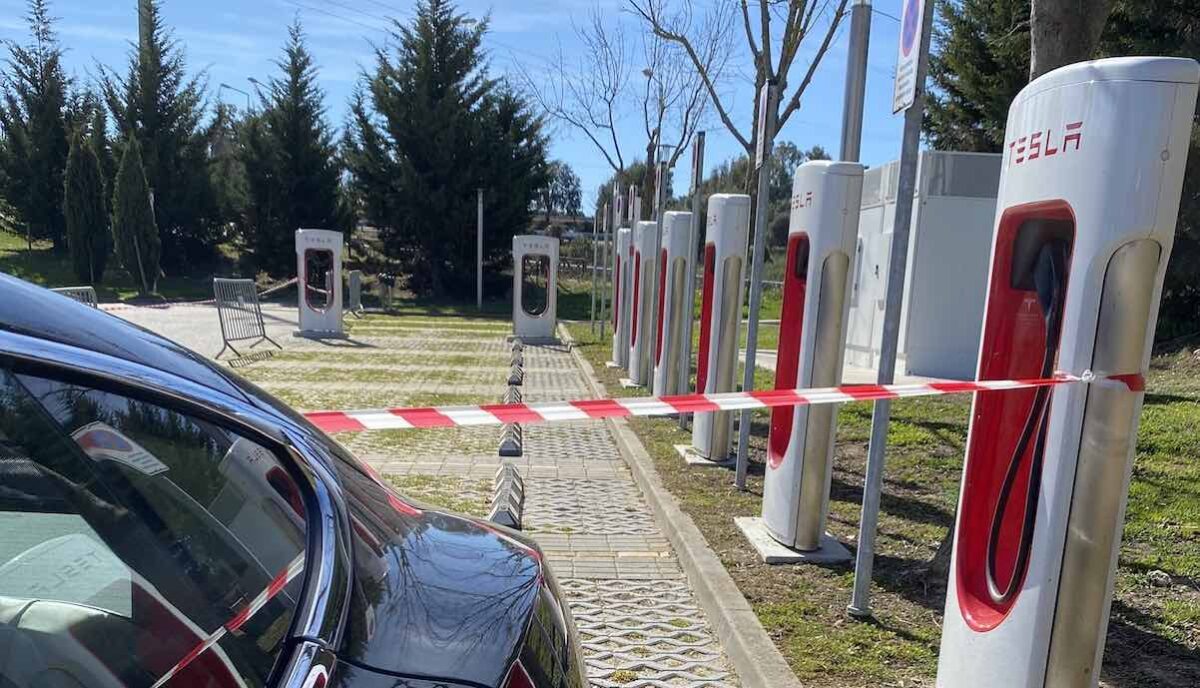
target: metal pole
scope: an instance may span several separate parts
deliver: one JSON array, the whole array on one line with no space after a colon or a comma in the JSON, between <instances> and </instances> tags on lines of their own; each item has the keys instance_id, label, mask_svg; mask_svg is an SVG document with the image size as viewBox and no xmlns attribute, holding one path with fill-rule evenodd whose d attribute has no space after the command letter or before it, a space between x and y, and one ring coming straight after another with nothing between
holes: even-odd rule
<instances>
[{"instance_id":1,"label":"metal pole","mask_svg":"<svg viewBox=\"0 0 1200 688\"><path fill-rule=\"evenodd\" d=\"M749 322L747 332L747 346L742 391L753 391L759 318L762 293L762 277L767 228L766 215L769 206L768 187L771 152L774 134L776 89L773 80L764 84L759 107L760 119L759 146L756 157L756 164L758 168L757 195L754 222L754 236L749 307ZM739 419L739 434L736 461L735 485L740 491L745 489L748 466L748 447L751 419L751 410L742 410Z\"/></svg>"},{"instance_id":2,"label":"metal pole","mask_svg":"<svg viewBox=\"0 0 1200 688\"><path fill-rule=\"evenodd\" d=\"M934 1L926 0L923 4L923 26L921 43L916 68L916 95L913 103L905 112L900 167L887 287L878 376L878 384L891 384L894 379L914 194L917 178L919 154L919 138L923 113L926 74ZM890 417L890 400L881 400L874 403L856 558L854 587L848 613L856 617L870 617L870 585L872 574L880 497L882 486L887 434Z\"/></svg>"},{"instance_id":3,"label":"metal pole","mask_svg":"<svg viewBox=\"0 0 1200 688\"><path fill-rule=\"evenodd\" d=\"M600 258L601 267L600 304L599 312L600 318L600 341L604 342L606 325L608 318L605 312L605 306L611 275L609 268L609 219L608 206L606 203L602 208L601 260Z\"/></svg>"},{"instance_id":4,"label":"metal pole","mask_svg":"<svg viewBox=\"0 0 1200 688\"><path fill-rule=\"evenodd\" d=\"M650 264L651 287L650 294L648 327L645 331L648 336L649 346L643 347L643 351L649 359L649 365L644 368L648 371L647 387L652 393L663 394L663 390L654 390L653 385L657 364L655 352L656 348L659 316L658 311L663 227L665 211L665 189L669 170L666 162L660 159L657 169L655 208L656 233L655 248Z\"/></svg>"},{"instance_id":5,"label":"metal pole","mask_svg":"<svg viewBox=\"0 0 1200 688\"><path fill-rule=\"evenodd\" d=\"M477 310L482 310L483 283L482 285L483 274L483 189L478 187L477 192L477 268L476 272L477 290Z\"/></svg>"},{"instance_id":6,"label":"metal pole","mask_svg":"<svg viewBox=\"0 0 1200 688\"><path fill-rule=\"evenodd\" d=\"M858 161L860 156L868 53L872 8L870 0L853 0L851 7L850 39L844 97L841 146L839 159L845 161Z\"/></svg>"},{"instance_id":7,"label":"metal pole","mask_svg":"<svg viewBox=\"0 0 1200 688\"><path fill-rule=\"evenodd\" d=\"M696 282L696 277L698 270L698 241L701 235L702 209L701 184L703 179L703 164L705 132L700 131L695 134L693 146L692 177L691 220L689 234L687 262L687 285L685 295L684 322L679 381L679 388L675 393L687 393L690 388L690 364ZM690 414L679 414L679 428L687 430Z\"/></svg>"},{"instance_id":8,"label":"metal pole","mask_svg":"<svg viewBox=\"0 0 1200 688\"><path fill-rule=\"evenodd\" d=\"M596 299L597 283L598 241L599 216L597 213L594 217L592 238L593 252L591 271L592 275L591 286L590 315L590 330L594 335L596 328Z\"/></svg>"}]
</instances>

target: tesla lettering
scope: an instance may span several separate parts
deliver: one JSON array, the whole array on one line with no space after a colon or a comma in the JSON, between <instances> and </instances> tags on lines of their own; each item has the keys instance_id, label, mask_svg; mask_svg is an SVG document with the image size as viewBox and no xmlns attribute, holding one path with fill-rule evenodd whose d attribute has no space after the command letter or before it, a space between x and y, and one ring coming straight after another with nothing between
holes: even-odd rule
<instances>
[{"instance_id":1,"label":"tesla lettering","mask_svg":"<svg viewBox=\"0 0 1200 688\"><path fill-rule=\"evenodd\" d=\"M1010 164L1020 164L1038 159L1051 157L1069 150L1079 150L1082 143L1082 133L1083 121L1066 123L1061 139L1057 138L1052 128L1022 136L1008 143Z\"/></svg>"}]
</instances>

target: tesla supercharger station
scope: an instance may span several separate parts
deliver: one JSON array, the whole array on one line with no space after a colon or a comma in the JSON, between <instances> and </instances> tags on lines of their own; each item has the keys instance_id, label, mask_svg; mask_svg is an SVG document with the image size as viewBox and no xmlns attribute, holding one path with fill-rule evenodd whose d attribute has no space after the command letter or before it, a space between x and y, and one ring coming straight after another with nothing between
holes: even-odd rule
<instances>
[{"instance_id":1,"label":"tesla supercharger station","mask_svg":"<svg viewBox=\"0 0 1200 688\"><path fill-rule=\"evenodd\" d=\"M657 329L655 343L655 359L653 393L659 396L684 393L684 386L680 380L680 359L684 337L691 334L684 332L685 320L685 309L693 306L693 300L687 292L687 278L690 259L689 241L692 212L669 211L663 214L663 232L658 274Z\"/></svg>"},{"instance_id":2,"label":"tesla supercharger station","mask_svg":"<svg viewBox=\"0 0 1200 688\"><path fill-rule=\"evenodd\" d=\"M1172 245L1200 73L1200 65L1188 59L1123 58L1076 64L1042 76L1020 91L1009 114L977 375L981 379L1037 378L1057 371L1133 377L1034 390L977 392L973 405L942 636L937 685L945 687L1052 688L1097 686L1142 397L1141 375L1147 370L1164 272Z\"/></svg>"},{"instance_id":3,"label":"tesla supercharger station","mask_svg":"<svg viewBox=\"0 0 1200 688\"><path fill-rule=\"evenodd\" d=\"M613 319L613 343L611 364L615 367L622 368L627 367L629 350L628 342L629 316L629 256L632 246L630 228L620 228L616 234L614 253L614 297L612 313Z\"/></svg>"},{"instance_id":4,"label":"tesla supercharger station","mask_svg":"<svg viewBox=\"0 0 1200 688\"><path fill-rule=\"evenodd\" d=\"M847 328L852 259L855 254L863 180L863 166L849 162L811 161L796 169L793 187L776 368L776 389L836 386L840 383ZM824 531L830 489L837 407L832 405L772 408L762 508L763 525L772 539L788 548L812 554L811 561L849 560L849 551Z\"/></svg>"},{"instance_id":5,"label":"tesla supercharger station","mask_svg":"<svg viewBox=\"0 0 1200 688\"><path fill-rule=\"evenodd\" d=\"M632 236L633 259L630 265L632 278L630 344L628 368L629 377L626 384L636 386L647 386L649 382L650 352L655 333L648 331L652 313L651 293L654 276L654 257L657 223L648 221L638 221L635 226Z\"/></svg>"},{"instance_id":6,"label":"tesla supercharger station","mask_svg":"<svg viewBox=\"0 0 1200 688\"><path fill-rule=\"evenodd\" d=\"M515 235L513 239L513 263L514 267L513 300L513 324L515 337L528 342L556 340L557 277L559 257L559 240L552 237L532 235Z\"/></svg>"},{"instance_id":7,"label":"tesla supercharger station","mask_svg":"<svg viewBox=\"0 0 1200 688\"><path fill-rule=\"evenodd\" d=\"M344 337L342 305L342 266L343 234L338 231L314 229L298 229L295 233L295 246L297 258L299 329L294 333L298 336L320 338L325 337Z\"/></svg>"},{"instance_id":8,"label":"tesla supercharger station","mask_svg":"<svg viewBox=\"0 0 1200 688\"><path fill-rule=\"evenodd\" d=\"M697 356L697 392L702 393L735 392L740 328L744 288L745 258L749 232L750 197L746 195L715 194L709 197L703 261L702 304L700 318L700 334ZM728 411L694 413L692 447L685 452L685 458L690 455L709 462L723 462L729 458L734 414Z\"/></svg>"}]
</instances>

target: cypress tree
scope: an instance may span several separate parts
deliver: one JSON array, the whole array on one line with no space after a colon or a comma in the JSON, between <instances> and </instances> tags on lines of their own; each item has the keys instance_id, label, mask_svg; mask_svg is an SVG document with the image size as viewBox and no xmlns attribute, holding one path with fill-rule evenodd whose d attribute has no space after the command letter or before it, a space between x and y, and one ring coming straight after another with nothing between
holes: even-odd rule
<instances>
[{"instance_id":1,"label":"cypress tree","mask_svg":"<svg viewBox=\"0 0 1200 688\"><path fill-rule=\"evenodd\" d=\"M1030 62L1029 0L958 0L938 3L938 18L929 63L929 74L932 84L923 127L932 146L937 149L984 152L999 152L1002 148L1008 109L1014 97L1027 82Z\"/></svg>"},{"instance_id":2,"label":"cypress tree","mask_svg":"<svg viewBox=\"0 0 1200 688\"><path fill-rule=\"evenodd\" d=\"M123 153L114 186L112 225L117 258L139 284L143 295L156 292L161 245L152 207L150 203L150 191L143 169L140 145L135 137L128 137L123 146Z\"/></svg>"},{"instance_id":3,"label":"cypress tree","mask_svg":"<svg viewBox=\"0 0 1200 688\"><path fill-rule=\"evenodd\" d=\"M146 182L154 192L154 210L162 235L163 257L168 267L177 269L213 259L222 221L208 171L208 143L202 121L204 117L203 72L194 77L188 78L184 51L164 24L160 12L161 0L152 0L146 17L149 27L149 40L144 47L137 47L130 56L126 75L120 78L103 66L99 66L101 90L115 125L118 140L124 141L132 135L138 140L144 165Z\"/></svg>"},{"instance_id":4,"label":"cypress tree","mask_svg":"<svg viewBox=\"0 0 1200 688\"><path fill-rule=\"evenodd\" d=\"M104 185L99 161L90 143L77 132L73 137L65 171L64 214L70 252L76 276L80 281L95 285L101 282L106 265L110 246L110 235L104 197Z\"/></svg>"},{"instance_id":5,"label":"cypress tree","mask_svg":"<svg viewBox=\"0 0 1200 688\"><path fill-rule=\"evenodd\" d=\"M112 212L112 191L115 174L115 163L107 132L107 120L103 104L96 101L92 110L88 131L88 144L97 158L104 190L105 216L110 217Z\"/></svg>"},{"instance_id":6,"label":"cypress tree","mask_svg":"<svg viewBox=\"0 0 1200 688\"><path fill-rule=\"evenodd\" d=\"M289 29L289 37L277 65L283 72L282 77L271 79L263 97L263 111L248 122L244 132L241 158L245 167L247 194L247 244L254 250L257 267L277 275L290 274L295 268L294 231L303 227L348 230L350 225L340 197L340 167L332 130L325 117L324 94L316 84L317 70L305 45L302 26L297 20Z\"/></svg>"},{"instance_id":7,"label":"cypress tree","mask_svg":"<svg viewBox=\"0 0 1200 688\"><path fill-rule=\"evenodd\" d=\"M488 77L481 44L489 23L469 20L447 0L422 0L410 25L396 22L388 45L377 50L373 72L365 73L353 100L343 148L356 199L370 221L379 226L386 253L405 262L411 274L410 287L435 294L462 293L471 289L475 257L476 188L492 189L484 198L489 230L485 235L485 261L506 259L512 235L528 227L530 202L546 181L545 143L541 123L521 97Z\"/></svg>"},{"instance_id":8,"label":"cypress tree","mask_svg":"<svg viewBox=\"0 0 1200 688\"><path fill-rule=\"evenodd\" d=\"M4 195L16 211L31 238L50 239L56 251L66 251L63 211L63 175L69 148L66 121L67 95L70 83L61 65L62 50L59 46L46 0L29 0L26 19L33 40L26 47L10 42L8 64L0 106L0 129L6 142L0 151L0 163L5 181Z\"/></svg>"}]
</instances>

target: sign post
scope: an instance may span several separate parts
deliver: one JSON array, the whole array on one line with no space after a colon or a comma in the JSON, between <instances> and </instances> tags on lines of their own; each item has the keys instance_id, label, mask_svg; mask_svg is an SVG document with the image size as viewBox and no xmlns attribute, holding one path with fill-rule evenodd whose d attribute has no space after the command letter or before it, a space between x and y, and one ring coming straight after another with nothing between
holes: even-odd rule
<instances>
[{"instance_id":1,"label":"sign post","mask_svg":"<svg viewBox=\"0 0 1200 688\"><path fill-rule=\"evenodd\" d=\"M761 303L766 231L767 227L766 216L768 209L768 165L775 125L775 103L777 95L774 80L767 80L760 89L758 109L759 117L755 164L758 172L757 194L754 221L754 239L751 269L748 330L742 391L753 391L756 356L759 315ZM751 411L743 410L739 417L739 437L736 457L735 484L738 489L745 489L748 466L748 451Z\"/></svg>"},{"instance_id":2,"label":"sign post","mask_svg":"<svg viewBox=\"0 0 1200 688\"><path fill-rule=\"evenodd\" d=\"M477 292L477 310L482 310L482 303L483 287L482 282L483 266L483 188L477 189L477 268L476 272Z\"/></svg>"},{"instance_id":3,"label":"sign post","mask_svg":"<svg viewBox=\"0 0 1200 688\"><path fill-rule=\"evenodd\" d=\"M878 384L891 384L894 380L915 184L918 170L919 138L923 114L924 83L932 22L933 3L922 0L904 0L894 105L908 101L905 112L897 196L881 339ZM890 400L881 400L874 403L856 558L854 586L848 612L855 617L870 617L870 588L888 427L890 419ZM907 76L904 72L909 60L913 69Z\"/></svg>"},{"instance_id":4,"label":"sign post","mask_svg":"<svg viewBox=\"0 0 1200 688\"><path fill-rule=\"evenodd\" d=\"M694 318L693 312L696 287L696 276L698 269L698 242L701 237L700 229L703 218L702 209L701 186L703 178L703 164L705 131L698 131L693 142L691 194L692 212L688 249L686 289L685 293L684 322L679 380L680 388L677 393L686 393L690 390L691 340ZM686 431L690 414L679 414L679 427Z\"/></svg>"}]
</instances>

